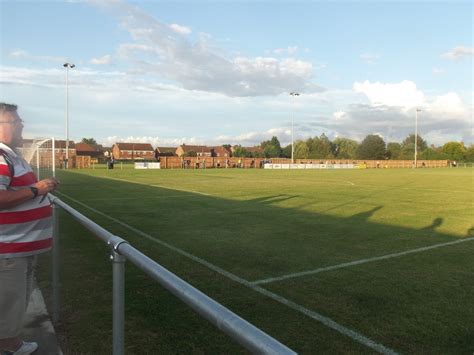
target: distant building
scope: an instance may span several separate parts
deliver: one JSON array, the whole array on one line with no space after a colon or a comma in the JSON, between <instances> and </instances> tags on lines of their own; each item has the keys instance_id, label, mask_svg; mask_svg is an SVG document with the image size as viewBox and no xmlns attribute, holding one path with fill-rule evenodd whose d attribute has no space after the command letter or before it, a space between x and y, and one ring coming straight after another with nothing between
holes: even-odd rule
<instances>
[{"instance_id":1,"label":"distant building","mask_svg":"<svg viewBox=\"0 0 474 355\"><path fill-rule=\"evenodd\" d=\"M148 143L115 143L112 147L112 152L114 159L125 160L155 160L155 151L152 146Z\"/></svg>"},{"instance_id":2,"label":"distant building","mask_svg":"<svg viewBox=\"0 0 474 355\"><path fill-rule=\"evenodd\" d=\"M173 156L177 156L176 152L177 148L175 147L157 147L155 150L155 156L158 157Z\"/></svg>"},{"instance_id":3,"label":"distant building","mask_svg":"<svg viewBox=\"0 0 474 355\"><path fill-rule=\"evenodd\" d=\"M97 158L103 155L102 149L99 148L101 147L96 147L86 143L82 143L78 143L75 145L76 153L79 156L89 156L92 158Z\"/></svg>"},{"instance_id":4,"label":"distant building","mask_svg":"<svg viewBox=\"0 0 474 355\"><path fill-rule=\"evenodd\" d=\"M230 149L222 146L214 146L216 147L211 147L212 155L214 157L231 157L232 155L232 153Z\"/></svg>"},{"instance_id":5,"label":"distant building","mask_svg":"<svg viewBox=\"0 0 474 355\"><path fill-rule=\"evenodd\" d=\"M207 146L189 145L184 144L179 146L176 150L176 155L180 157L187 156L192 152L195 152L197 157L212 157L212 150L211 148Z\"/></svg>"}]
</instances>

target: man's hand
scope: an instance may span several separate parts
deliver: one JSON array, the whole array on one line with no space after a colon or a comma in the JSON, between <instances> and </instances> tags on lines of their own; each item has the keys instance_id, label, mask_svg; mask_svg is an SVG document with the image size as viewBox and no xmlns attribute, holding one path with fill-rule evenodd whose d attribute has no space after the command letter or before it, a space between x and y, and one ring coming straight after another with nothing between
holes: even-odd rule
<instances>
[{"instance_id":1,"label":"man's hand","mask_svg":"<svg viewBox=\"0 0 474 355\"><path fill-rule=\"evenodd\" d=\"M50 177L51 178L44 179L40 181L33 185L35 187L38 189L38 195L45 195L50 192L55 190L58 186L60 182L56 178Z\"/></svg>"}]
</instances>

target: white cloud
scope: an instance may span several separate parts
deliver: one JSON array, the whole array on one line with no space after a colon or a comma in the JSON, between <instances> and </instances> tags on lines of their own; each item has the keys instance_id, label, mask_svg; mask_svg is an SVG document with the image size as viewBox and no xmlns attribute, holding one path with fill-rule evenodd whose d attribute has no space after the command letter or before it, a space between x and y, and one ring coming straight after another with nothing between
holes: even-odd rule
<instances>
[{"instance_id":1,"label":"white cloud","mask_svg":"<svg viewBox=\"0 0 474 355\"><path fill-rule=\"evenodd\" d=\"M462 58L463 57L472 57L474 54L474 48L472 47L458 46L456 47L455 47L449 51L441 55L441 57L452 60L457 60Z\"/></svg>"},{"instance_id":2,"label":"white cloud","mask_svg":"<svg viewBox=\"0 0 474 355\"><path fill-rule=\"evenodd\" d=\"M424 94L418 90L415 83L411 81L405 80L399 83L382 83L378 82L372 83L366 80L362 83L356 82L353 85L353 90L357 93L361 93L366 95L372 105L380 105L395 106L407 109L423 105L425 102Z\"/></svg>"},{"instance_id":3,"label":"white cloud","mask_svg":"<svg viewBox=\"0 0 474 355\"><path fill-rule=\"evenodd\" d=\"M291 140L291 130L287 127L277 127L266 130L259 132L253 131L239 134L234 136L230 135L221 135L217 137L213 143L217 145L226 144L248 146L254 146L258 145L263 141L271 139L273 136L277 136L279 140L282 145L287 145ZM295 140L298 138L295 134Z\"/></svg>"},{"instance_id":4,"label":"white cloud","mask_svg":"<svg viewBox=\"0 0 474 355\"><path fill-rule=\"evenodd\" d=\"M187 144L191 145L196 144L206 144L202 141L195 137L170 138L166 138L147 136L129 136L125 137L115 136L108 136L100 143L105 146L110 147L114 144L119 142L124 143L149 143L155 148L159 146L162 147L176 147L182 144Z\"/></svg>"},{"instance_id":5,"label":"white cloud","mask_svg":"<svg viewBox=\"0 0 474 355\"><path fill-rule=\"evenodd\" d=\"M185 26L181 26L177 24L171 24L170 27L173 31L177 32L177 33L186 35L191 33L192 32L191 29Z\"/></svg>"},{"instance_id":6,"label":"white cloud","mask_svg":"<svg viewBox=\"0 0 474 355\"><path fill-rule=\"evenodd\" d=\"M111 63L112 59L111 55L104 55L104 56L99 58L95 58L91 59L90 63L96 65L107 65Z\"/></svg>"},{"instance_id":7,"label":"white cloud","mask_svg":"<svg viewBox=\"0 0 474 355\"><path fill-rule=\"evenodd\" d=\"M48 62L63 63L67 61L68 60L64 57L47 56L43 56L33 55L26 51L21 49L17 49L10 52L9 55L11 58L28 60L31 61L37 61Z\"/></svg>"},{"instance_id":8,"label":"white cloud","mask_svg":"<svg viewBox=\"0 0 474 355\"><path fill-rule=\"evenodd\" d=\"M286 48L278 48L272 51L276 54L281 55L287 54L291 56L295 55L298 51L298 47L296 46L289 46Z\"/></svg>"},{"instance_id":9,"label":"white cloud","mask_svg":"<svg viewBox=\"0 0 474 355\"><path fill-rule=\"evenodd\" d=\"M423 111L431 113L436 120L436 117L443 120L456 119L462 117L467 118L468 109L467 105L463 102L457 93L451 92L430 98L427 98L423 92L418 90L414 82L405 80L399 83L371 83L368 81L361 83L356 82L352 85L355 92L365 94L372 106L382 108L398 108L403 112L410 112L417 108L421 108Z\"/></svg>"},{"instance_id":10,"label":"white cloud","mask_svg":"<svg viewBox=\"0 0 474 355\"><path fill-rule=\"evenodd\" d=\"M381 55L377 53L364 53L360 55L360 57L365 63L370 64L375 64L378 59L380 59Z\"/></svg>"},{"instance_id":11,"label":"white cloud","mask_svg":"<svg viewBox=\"0 0 474 355\"><path fill-rule=\"evenodd\" d=\"M445 73L445 70L442 68L438 68L434 67L432 71L434 75L441 75Z\"/></svg>"},{"instance_id":12,"label":"white cloud","mask_svg":"<svg viewBox=\"0 0 474 355\"><path fill-rule=\"evenodd\" d=\"M333 117L338 120L346 116L346 112L342 111L338 111L333 113Z\"/></svg>"},{"instance_id":13,"label":"white cloud","mask_svg":"<svg viewBox=\"0 0 474 355\"><path fill-rule=\"evenodd\" d=\"M70 71L71 109L72 122L78 124L73 130L78 138L92 136L102 142L107 135L118 135L116 141L130 140L145 141L162 146L184 143L193 144L232 144L255 145L276 135L285 146L291 139L291 118L295 120L295 140L324 133L332 138L336 135L362 140L369 133L380 132L389 141L402 141L414 128L414 107L407 107L391 100L377 100L372 91L380 90L387 95L404 89L423 98L423 104L419 119L420 134L430 143L441 144L449 140L473 136L471 132L472 108L462 100L460 95L453 92L435 96L427 96L413 84L406 86L399 83L361 83L357 90L330 90L321 93L303 94L296 99L292 98L286 93L277 96L255 97L232 97L210 92L185 90L173 84L162 84L148 81L140 76L130 76L126 72L93 70L84 67ZM64 68L46 69L30 69L0 66L0 83L9 85L4 99L20 104L27 117L42 118L36 123L28 118L28 131L40 135L61 135L63 131L53 122L49 128L47 121L56 122L63 114L62 108L51 112L38 112L39 107L57 107L57 97L64 97ZM36 98L25 100L20 93L22 85L28 85ZM262 60L261 66L271 65L266 60ZM130 119L135 116L134 125L130 126ZM107 117L114 117L112 125ZM43 90L44 86L54 90Z\"/></svg>"},{"instance_id":14,"label":"white cloud","mask_svg":"<svg viewBox=\"0 0 474 355\"><path fill-rule=\"evenodd\" d=\"M297 110L296 131L310 136L319 135L324 133L333 139L336 135L355 139L361 141L367 134L379 133L388 141L401 141L414 131L415 107L421 107L422 111L419 115L419 133L431 144L442 144L449 140L459 140L463 139L468 142L472 141L471 123L472 119L472 107L462 99L460 95L454 92L431 96L424 93L413 82L409 85L402 83L376 83L364 82L354 86L353 91L337 90L331 90L315 95L304 95L302 99L311 96L313 101L318 100L317 104L307 101ZM418 100L407 99L399 95L402 90L406 90Z\"/></svg>"},{"instance_id":15,"label":"white cloud","mask_svg":"<svg viewBox=\"0 0 474 355\"><path fill-rule=\"evenodd\" d=\"M234 136L230 135L221 135L215 138L209 139L204 139L192 136L188 137L167 138L147 136L111 136L107 137L102 141L100 143L105 146L111 146L115 143L120 142L150 143L153 147L164 146L176 147L182 144L193 145L191 144L214 146L225 144L248 146L258 146L262 141L271 139L273 136L277 136L282 145L287 145L291 140L291 130L283 127L279 127L277 128L272 128L262 132L248 132L239 134ZM297 139L295 135L295 140Z\"/></svg>"},{"instance_id":16,"label":"white cloud","mask_svg":"<svg viewBox=\"0 0 474 355\"><path fill-rule=\"evenodd\" d=\"M64 85L64 72L60 69L31 69L16 67L0 66L0 84L13 84L37 86L50 87L57 85Z\"/></svg>"},{"instance_id":17,"label":"white cloud","mask_svg":"<svg viewBox=\"0 0 474 355\"><path fill-rule=\"evenodd\" d=\"M463 103L461 99L456 93L451 92L444 95L438 96L430 103L427 109L432 112L443 114L448 114L444 119L449 119L449 117L457 117L466 114L467 110Z\"/></svg>"},{"instance_id":18,"label":"white cloud","mask_svg":"<svg viewBox=\"0 0 474 355\"><path fill-rule=\"evenodd\" d=\"M257 57L252 58L242 55L231 57L221 49L214 46L211 35L200 33L194 42L180 35L187 28L178 24L172 27L159 21L136 7L121 1L106 2L92 1L95 5L109 10L118 16L122 25L132 36L134 42L120 45L118 51L119 56L131 64L135 73L146 73L147 77L163 81L172 81L187 90L194 90L218 93L233 97L276 95L292 90L307 91L320 91L322 90L311 82L314 68L310 62L294 59L281 59ZM289 46L288 51L292 52L297 49Z\"/></svg>"},{"instance_id":19,"label":"white cloud","mask_svg":"<svg viewBox=\"0 0 474 355\"><path fill-rule=\"evenodd\" d=\"M16 49L18 50L14 50L9 53L9 56L13 58L24 58L28 56L28 52L20 49Z\"/></svg>"}]
</instances>

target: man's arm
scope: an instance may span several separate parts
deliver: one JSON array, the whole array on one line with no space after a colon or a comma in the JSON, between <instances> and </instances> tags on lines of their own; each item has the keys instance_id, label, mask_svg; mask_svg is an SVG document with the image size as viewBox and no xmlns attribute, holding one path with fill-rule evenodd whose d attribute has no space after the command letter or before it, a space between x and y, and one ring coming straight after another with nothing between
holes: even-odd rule
<instances>
[{"instance_id":1,"label":"man's arm","mask_svg":"<svg viewBox=\"0 0 474 355\"><path fill-rule=\"evenodd\" d=\"M0 190L0 210L14 207L34 198L35 196L34 192L28 187L17 190ZM44 195L56 189L60 182L54 178L49 178L40 181L33 185L32 186L38 189L38 195Z\"/></svg>"}]
</instances>

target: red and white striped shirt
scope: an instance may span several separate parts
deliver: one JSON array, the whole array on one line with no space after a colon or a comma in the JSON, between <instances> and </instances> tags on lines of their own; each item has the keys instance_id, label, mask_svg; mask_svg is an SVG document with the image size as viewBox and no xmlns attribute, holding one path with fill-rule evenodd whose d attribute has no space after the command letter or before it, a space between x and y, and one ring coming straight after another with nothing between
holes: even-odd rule
<instances>
[{"instance_id":1,"label":"red and white striped shirt","mask_svg":"<svg viewBox=\"0 0 474 355\"><path fill-rule=\"evenodd\" d=\"M50 250L52 245L52 208L48 199L44 199L41 203L42 195L11 208L5 209L0 209L0 258L20 257L34 255ZM0 150L8 156L8 160L13 166L13 175L8 163L4 156L0 153L0 190L16 190L29 187L36 183L37 179L28 163L5 144L0 143Z\"/></svg>"}]
</instances>

